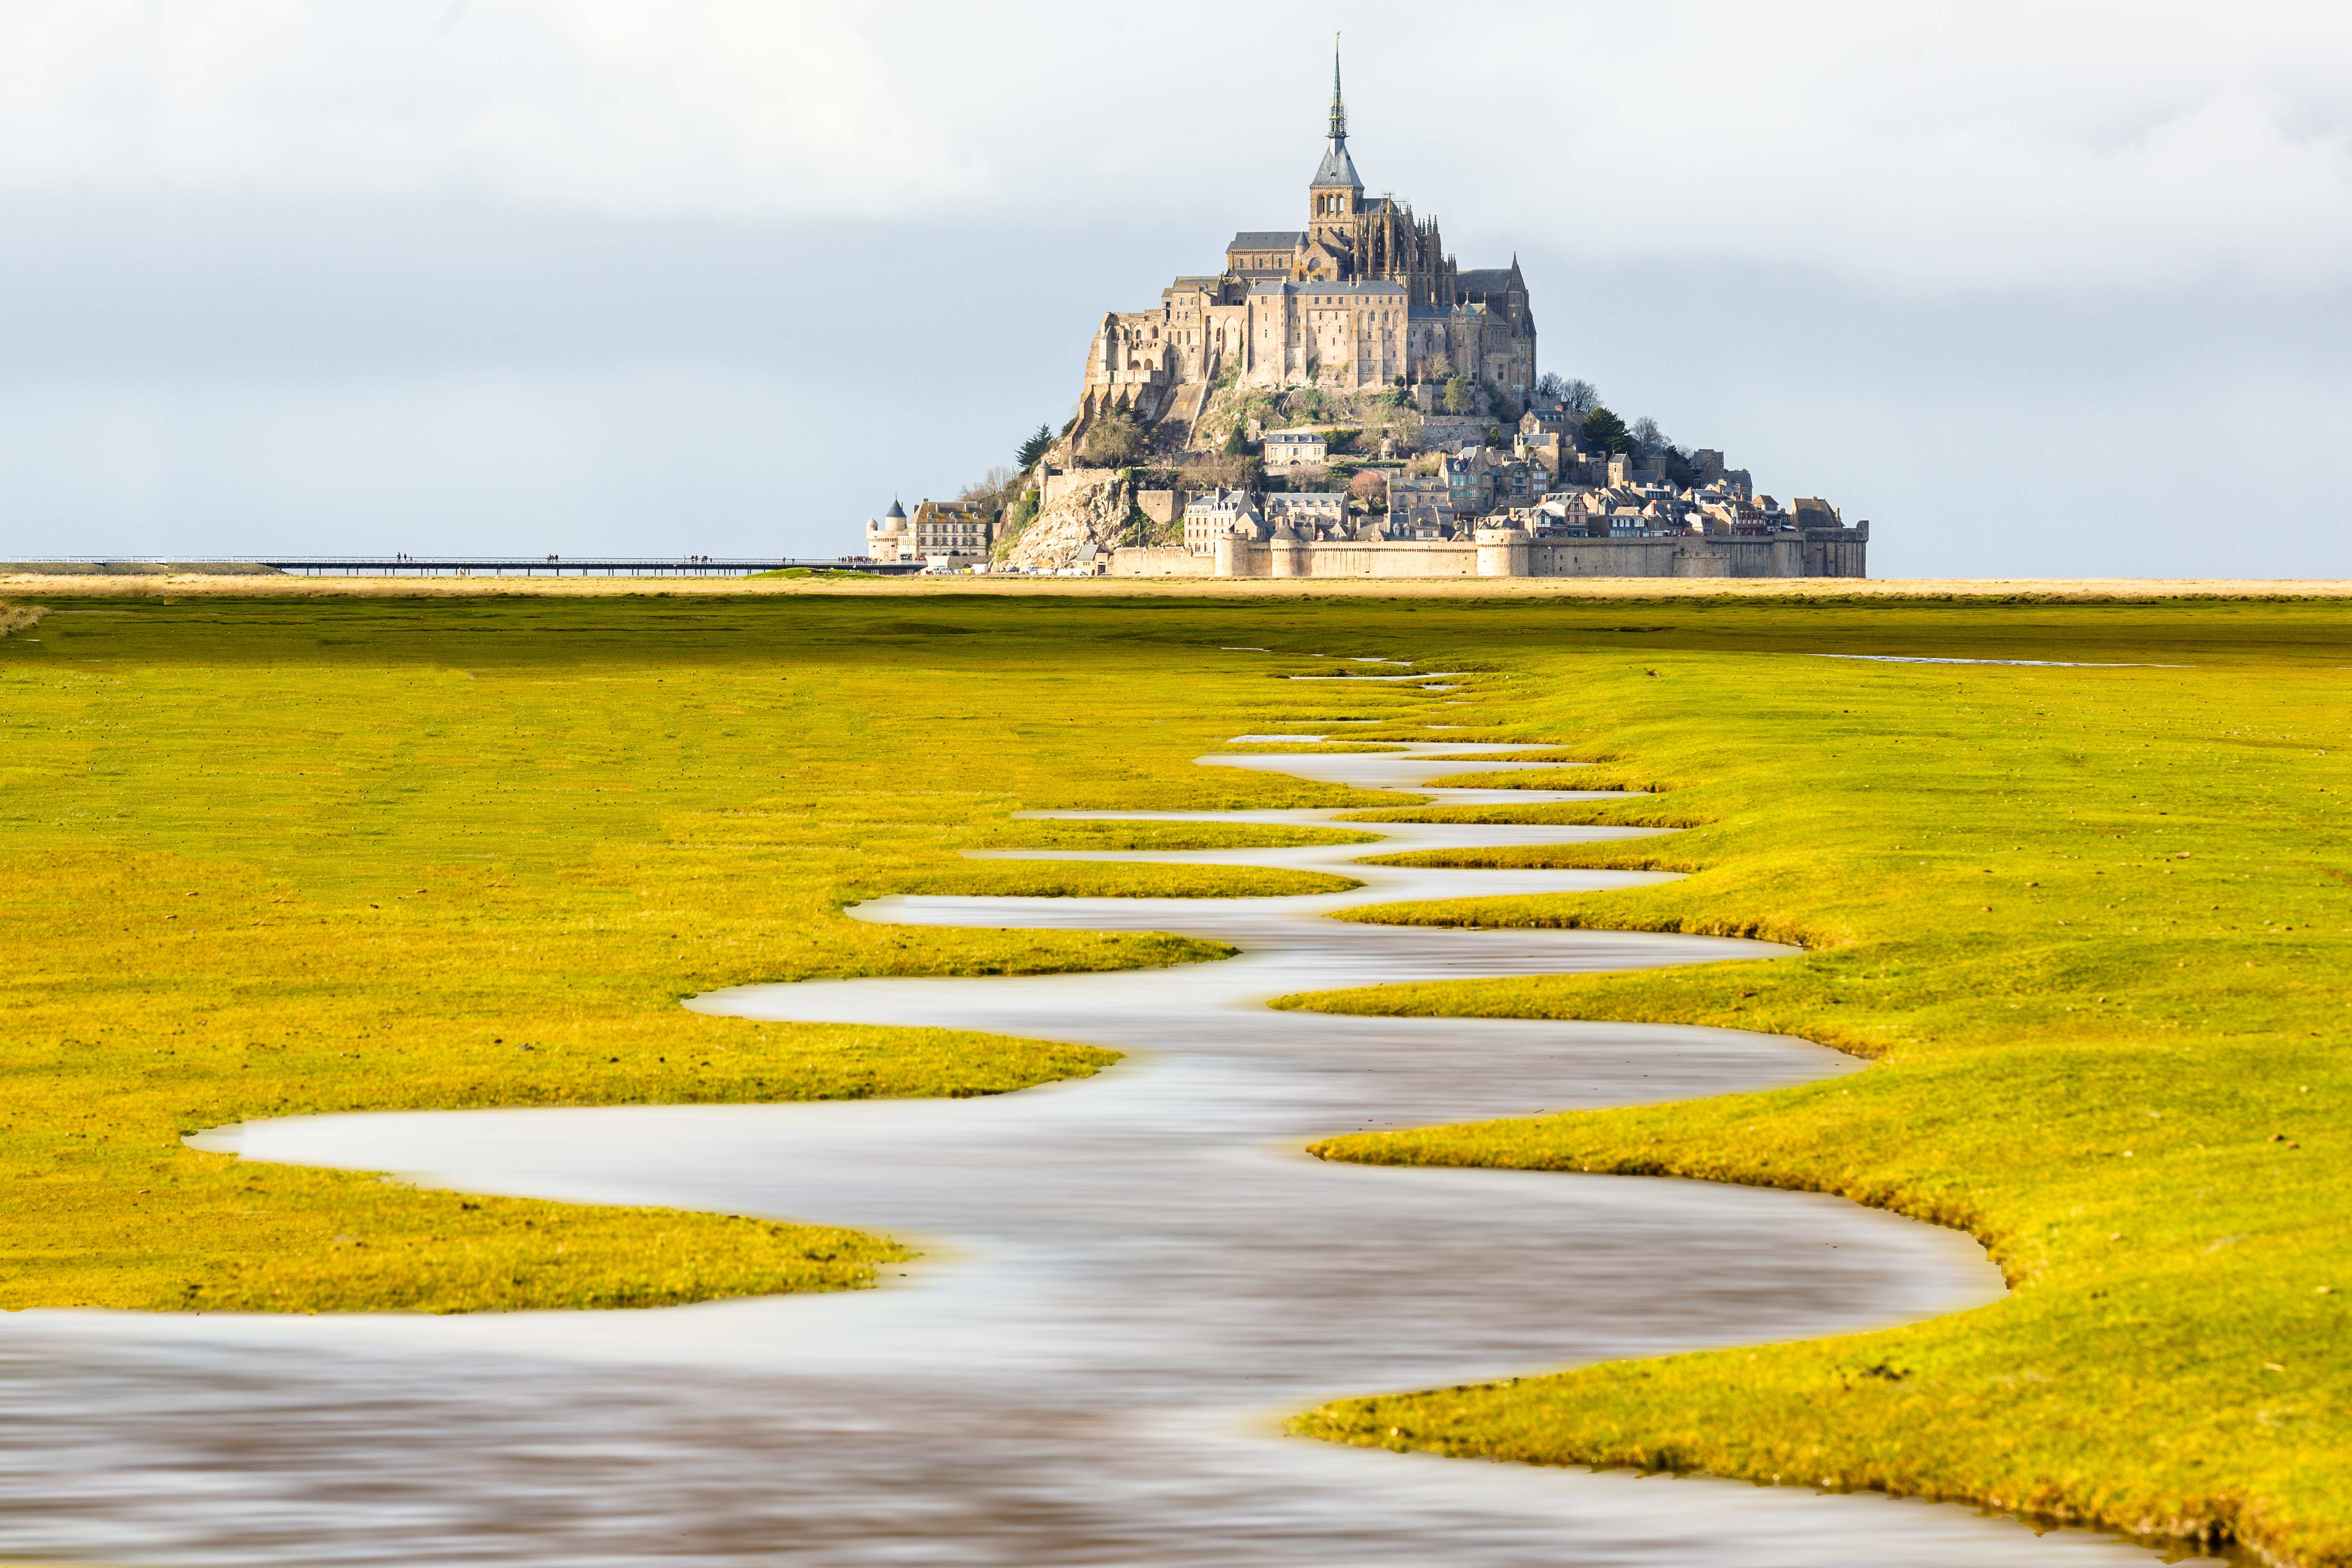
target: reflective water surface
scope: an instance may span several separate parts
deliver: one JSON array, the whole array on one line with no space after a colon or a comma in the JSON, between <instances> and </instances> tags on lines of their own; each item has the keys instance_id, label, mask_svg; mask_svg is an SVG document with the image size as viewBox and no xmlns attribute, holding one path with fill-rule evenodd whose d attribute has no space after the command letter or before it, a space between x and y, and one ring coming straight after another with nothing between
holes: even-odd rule
<instances>
[{"instance_id":1,"label":"reflective water surface","mask_svg":"<svg viewBox=\"0 0 2352 1568\"><path fill-rule=\"evenodd\" d=\"M409 1173L471 1190L702 1207L857 1226L909 1238L928 1256L871 1291L605 1314L323 1318L19 1313L0 1334L0 1558L215 1563L1596 1565L2146 1563L2140 1550L2077 1531L2043 1535L1959 1509L1726 1483L1438 1460L1278 1437L1279 1418L1322 1399L1718 1344L1814 1335L1958 1310L1998 1297L1999 1277L1965 1238L1819 1196L1650 1179L1323 1165L1300 1146L1338 1131L1710 1094L1855 1070L1853 1061L1792 1039L1661 1026L1343 1017L1266 1009L1268 997L1333 985L1779 957L1769 944L1641 934L1396 929L1320 919L1347 905L1474 893L1621 888L1658 879L1636 873L1403 869L1353 865L1365 853L1628 837L1627 829L1378 824L1382 846L1098 857L1337 869L1367 884L1345 894L1275 900L889 899L857 911L880 921L1196 932L1244 949L1228 963L1122 974L751 985L697 999L705 1011L767 1018L941 1025L1097 1042L1129 1054L1097 1079L980 1100L361 1115L250 1124L213 1136L251 1158ZM1443 742L1401 755L1228 755L1202 762L1409 789L1487 750ZM1573 800L1566 792L1433 790L1450 802ZM1321 824L1331 812L1241 812L1198 819Z\"/></svg>"}]
</instances>

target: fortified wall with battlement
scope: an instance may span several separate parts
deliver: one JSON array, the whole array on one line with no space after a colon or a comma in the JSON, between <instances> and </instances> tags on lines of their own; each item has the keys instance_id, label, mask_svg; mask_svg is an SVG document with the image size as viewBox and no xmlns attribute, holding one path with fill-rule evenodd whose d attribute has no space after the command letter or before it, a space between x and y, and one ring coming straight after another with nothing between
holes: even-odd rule
<instances>
[{"instance_id":1,"label":"fortified wall with battlement","mask_svg":"<svg viewBox=\"0 0 2352 1568\"><path fill-rule=\"evenodd\" d=\"M1124 548L1110 552L1106 571L1115 576L1153 577L1420 579L1487 577L1725 578L1864 576L1868 523L1833 529L1804 530L1760 537L1681 535L1624 538L1538 539L1519 529L1481 529L1466 541L1255 541L1234 535L1219 538L1210 556L1177 548Z\"/></svg>"}]
</instances>

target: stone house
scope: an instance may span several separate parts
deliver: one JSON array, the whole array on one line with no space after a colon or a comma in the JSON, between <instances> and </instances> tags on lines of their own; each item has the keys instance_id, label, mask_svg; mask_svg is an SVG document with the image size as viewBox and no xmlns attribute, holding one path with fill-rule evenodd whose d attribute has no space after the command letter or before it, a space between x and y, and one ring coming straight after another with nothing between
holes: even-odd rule
<instances>
[{"instance_id":1,"label":"stone house","mask_svg":"<svg viewBox=\"0 0 2352 1568\"><path fill-rule=\"evenodd\" d=\"M1606 477L1603 482L1611 488L1628 487L1666 487L1667 481L1664 468L1654 463L1645 463L1641 456L1635 453L1612 453L1606 457Z\"/></svg>"},{"instance_id":2,"label":"stone house","mask_svg":"<svg viewBox=\"0 0 2352 1568\"><path fill-rule=\"evenodd\" d=\"M1276 470L1306 466L1321 467L1328 458L1328 439L1321 431L1298 429L1268 433L1263 440L1263 464L1267 470Z\"/></svg>"},{"instance_id":3,"label":"stone house","mask_svg":"<svg viewBox=\"0 0 2352 1568\"><path fill-rule=\"evenodd\" d=\"M924 500L915 510L908 531L913 545L912 555L934 565L966 565L988 558L992 543L992 527L976 508L959 502Z\"/></svg>"},{"instance_id":4,"label":"stone house","mask_svg":"<svg viewBox=\"0 0 2352 1568\"><path fill-rule=\"evenodd\" d=\"M1572 435L1580 428L1576 417L1561 408L1560 407L1530 408L1523 414L1517 427L1517 435L1531 443L1552 444L1564 435Z\"/></svg>"},{"instance_id":5,"label":"stone house","mask_svg":"<svg viewBox=\"0 0 2352 1568\"><path fill-rule=\"evenodd\" d=\"M1391 512L1408 512L1419 508L1430 508L1452 513L1452 493L1448 481L1443 475L1412 477L1395 475L1390 479L1389 502Z\"/></svg>"},{"instance_id":6,"label":"stone house","mask_svg":"<svg viewBox=\"0 0 2352 1568\"><path fill-rule=\"evenodd\" d=\"M1263 497L1265 522L1277 529L1286 524L1298 537L1311 539L1345 528L1348 510L1348 498L1343 491L1317 492L1272 492Z\"/></svg>"},{"instance_id":7,"label":"stone house","mask_svg":"<svg viewBox=\"0 0 2352 1568\"><path fill-rule=\"evenodd\" d=\"M1184 549L1191 555L1213 555L1216 538L1234 532L1237 526L1255 539L1264 539L1269 533L1262 513L1251 493L1242 489L1203 492L1190 499L1183 511Z\"/></svg>"},{"instance_id":8,"label":"stone house","mask_svg":"<svg viewBox=\"0 0 2352 1568\"><path fill-rule=\"evenodd\" d=\"M1492 464L1489 468L1493 499L1490 509L1528 506L1538 499L1548 488L1550 476L1540 463L1515 458L1508 461Z\"/></svg>"},{"instance_id":9,"label":"stone house","mask_svg":"<svg viewBox=\"0 0 2352 1568\"><path fill-rule=\"evenodd\" d=\"M1494 475L1487 450L1482 447L1463 448L1459 454L1441 458L1440 476L1447 486L1448 504L1454 516L1474 517L1483 515L1493 507L1495 494Z\"/></svg>"},{"instance_id":10,"label":"stone house","mask_svg":"<svg viewBox=\"0 0 2352 1568\"><path fill-rule=\"evenodd\" d=\"M1549 479L1556 481L1566 465L1572 460L1559 433L1541 433L1532 436L1523 429L1514 435L1513 450L1515 458L1541 464Z\"/></svg>"}]
</instances>

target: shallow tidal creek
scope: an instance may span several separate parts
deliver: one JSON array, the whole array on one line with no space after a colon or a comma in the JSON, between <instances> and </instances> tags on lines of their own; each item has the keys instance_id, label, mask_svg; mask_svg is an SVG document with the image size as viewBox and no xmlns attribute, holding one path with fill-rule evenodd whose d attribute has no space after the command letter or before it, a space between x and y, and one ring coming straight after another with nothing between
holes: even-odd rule
<instances>
[{"instance_id":1,"label":"shallow tidal creek","mask_svg":"<svg viewBox=\"0 0 2352 1568\"><path fill-rule=\"evenodd\" d=\"M1129 1054L1099 1077L981 1100L349 1115L254 1123L214 1136L257 1160L402 1173L463 1190L764 1215L888 1232L927 1254L873 1289L646 1311L432 1318L18 1314L0 1331L0 1559L204 1564L706 1564L1517 1568L1959 1568L2148 1563L2151 1553L2105 1538L1880 1497L1441 1459L1281 1437L1280 1419L1325 1400L1712 1346L1816 1336L1952 1311L1998 1298L2000 1277L1966 1237L1818 1195L1647 1178L1323 1164L1300 1149L1333 1132L1724 1093L1859 1070L1853 1060L1791 1038L1655 1025L1335 1016L1266 1008L1268 998L1317 988L1784 957L1770 944L1678 935L1367 926L1321 918L1359 903L1640 886L1649 873L1359 867L1359 856L1633 837L1620 828L1368 824L1383 844L1188 853L998 852L1037 857L1293 867L1360 878L1348 893L1235 900L889 898L855 911L878 922L1191 933L1240 947L1226 963L1119 973L749 985L696 998L699 1010L757 1018L950 1026L1097 1043ZM1469 805L1593 799L1577 792L1421 787L1513 750L1432 741L1393 754L1227 754L1199 759ZM1147 819L1328 825L1328 810L1129 815Z\"/></svg>"}]
</instances>

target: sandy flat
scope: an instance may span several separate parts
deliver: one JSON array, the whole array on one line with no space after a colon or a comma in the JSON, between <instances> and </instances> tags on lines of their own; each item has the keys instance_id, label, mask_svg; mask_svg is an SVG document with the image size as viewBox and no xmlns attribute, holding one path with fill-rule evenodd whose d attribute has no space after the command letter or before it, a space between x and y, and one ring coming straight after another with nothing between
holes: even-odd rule
<instances>
[{"instance_id":1,"label":"sandy flat","mask_svg":"<svg viewBox=\"0 0 2352 1568\"><path fill-rule=\"evenodd\" d=\"M2330 579L2006 578L2002 579L1756 579L1599 578L1319 579L904 577L861 580L627 577L306 577L289 575L67 575L0 574L0 598L26 601L95 596L125 597L604 595L641 595L698 597L718 595L1166 595L1214 599L1280 597L1556 598L1807 597L1991 597L2144 599L2196 596L2272 598L2352 597L2352 581Z\"/></svg>"}]
</instances>

